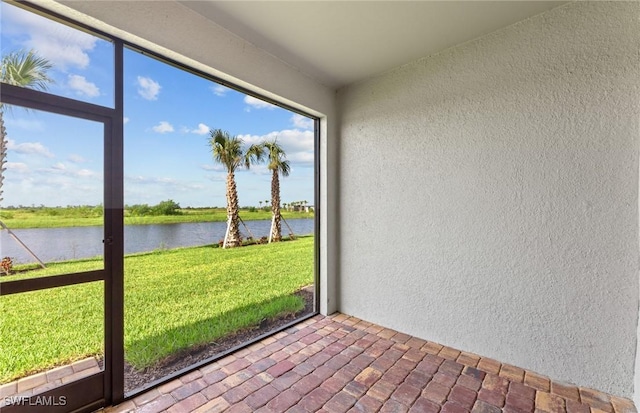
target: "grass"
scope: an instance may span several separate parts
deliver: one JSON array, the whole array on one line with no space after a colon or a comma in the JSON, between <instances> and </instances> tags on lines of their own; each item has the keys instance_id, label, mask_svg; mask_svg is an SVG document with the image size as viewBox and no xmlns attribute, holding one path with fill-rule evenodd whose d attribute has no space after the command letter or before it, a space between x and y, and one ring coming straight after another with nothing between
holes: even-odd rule
<instances>
[{"instance_id":1,"label":"grass","mask_svg":"<svg viewBox=\"0 0 640 413\"><path fill-rule=\"evenodd\" d=\"M295 312L303 308L304 302L292 293L313 282L313 237L304 237L294 241L226 250L208 247L185 248L132 255L125 258L125 357L128 362L139 369L152 365L179 350L210 342L280 314ZM0 384L29 374L103 352L103 282L84 284L6 296L0 298ZM31 277L95 267L95 262L85 260L53 264L48 269L19 274L20 278ZM11 275L2 280L15 279Z\"/></svg>"},{"instance_id":2,"label":"grass","mask_svg":"<svg viewBox=\"0 0 640 413\"><path fill-rule=\"evenodd\" d=\"M80 207L38 208L20 208L0 211L0 219L11 229L64 227L79 226L98 226L103 224L102 210L88 207L84 208ZM125 210L124 225L166 224L204 222L226 222L227 217L225 208L199 208L197 209L181 209L179 215L132 216ZM252 210L242 209L239 216L245 221L254 220L271 220L271 212L263 209ZM313 212L282 211L282 216L286 219L313 218Z\"/></svg>"}]
</instances>

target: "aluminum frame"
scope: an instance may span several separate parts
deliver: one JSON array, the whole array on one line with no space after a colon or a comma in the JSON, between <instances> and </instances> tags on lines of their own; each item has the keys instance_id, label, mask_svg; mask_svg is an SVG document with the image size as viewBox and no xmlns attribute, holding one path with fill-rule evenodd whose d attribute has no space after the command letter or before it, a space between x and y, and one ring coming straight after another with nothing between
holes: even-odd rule
<instances>
[{"instance_id":1,"label":"aluminum frame","mask_svg":"<svg viewBox=\"0 0 640 413\"><path fill-rule=\"evenodd\" d=\"M46 406L47 412L89 412L105 406L116 405L150 388L158 386L201 367L264 338L275 334L319 313L320 281L320 164L318 159L320 152L320 121L317 117L173 60L28 2L6 1L13 5L90 33L113 43L114 47L114 107L110 108L30 89L23 88L2 83L0 91L0 101L4 103L104 123L104 135L104 268L100 270L5 282L0 283L0 296L91 282L104 281L104 368L102 372L56 388L38 395L45 397L73 396L65 406ZM314 309L311 313L226 351L192 365L126 394L124 390L124 184L123 144L124 47L144 54L180 69L312 119L314 123L314 202L315 213L314 233L314 280L315 286ZM33 411L31 406L13 405L4 407L1 411L9 413Z\"/></svg>"}]
</instances>

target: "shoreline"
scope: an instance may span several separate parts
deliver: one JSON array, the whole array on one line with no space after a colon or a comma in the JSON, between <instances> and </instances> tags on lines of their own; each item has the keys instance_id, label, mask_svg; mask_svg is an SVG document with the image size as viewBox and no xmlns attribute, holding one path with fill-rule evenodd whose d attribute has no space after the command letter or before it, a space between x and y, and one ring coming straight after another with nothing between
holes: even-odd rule
<instances>
[{"instance_id":1,"label":"shoreline","mask_svg":"<svg viewBox=\"0 0 640 413\"><path fill-rule=\"evenodd\" d=\"M98 227L103 225L104 217L75 217L55 216L15 217L5 217L5 213L0 212L0 219L9 229L40 229L74 227ZM141 216L124 216L124 225L136 226L141 225L156 225L194 223L226 222L226 216L219 213L220 212L198 214L188 213L176 215ZM264 211L258 211L254 212L246 211L240 211L240 218L245 221L257 221L270 220L271 216L270 212ZM282 213L284 220L303 219L314 219L314 213L296 212L287 211Z\"/></svg>"}]
</instances>

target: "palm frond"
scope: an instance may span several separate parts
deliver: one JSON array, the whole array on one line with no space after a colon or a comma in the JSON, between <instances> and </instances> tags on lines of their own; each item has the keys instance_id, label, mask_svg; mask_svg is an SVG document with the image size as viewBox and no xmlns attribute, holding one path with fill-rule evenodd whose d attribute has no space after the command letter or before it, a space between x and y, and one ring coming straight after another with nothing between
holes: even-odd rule
<instances>
[{"instance_id":1,"label":"palm frond","mask_svg":"<svg viewBox=\"0 0 640 413\"><path fill-rule=\"evenodd\" d=\"M210 135L209 144L215 161L222 164L230 172L234 172L242 163L244 159L243 146L243 140L236 136L232 136L226 131L220 129L210 130Z\"/></svg>"},{"instance_id":2,"label":"palm frond","mask_svg":"<svg viewBox=\"0 0 640 413\"><path fill-rule=\"evenodd\" d=\"M47 71L53 68L53 65L46 59L37 55L34 50L24 51L26 50L18 50L10 53L2 57L1 63L0 76L0 81L16 86L25 87L40 90L47 90L49 84L55 81L47 75Z\"/></svg>"},{"instance_id":3,"label":"palm frond","mask_svg":"<svg viewBox=\"0 0 640 413\"><path fill-rule=\"evenodd\" d=\"M263 162L265 156L264 151L264 144L252 144L247 150L245 156L245 166L248 170L251 165L259 164Z\"/></svg>"},{"instance_id":4,"label":"palm frond","mask_svg":"<svg viewBox=\"0 0 640 413\"><path fill-rule=\"evenodd\" d=\"M268 141L263 143L263 147L264 146L267 153L268 163L268 169L277 171L283 176L289 176L290 172L290 163L286 158L286 154L282 146L277 143L277 138L272 141Z\"/></svg>"}]
</instances>

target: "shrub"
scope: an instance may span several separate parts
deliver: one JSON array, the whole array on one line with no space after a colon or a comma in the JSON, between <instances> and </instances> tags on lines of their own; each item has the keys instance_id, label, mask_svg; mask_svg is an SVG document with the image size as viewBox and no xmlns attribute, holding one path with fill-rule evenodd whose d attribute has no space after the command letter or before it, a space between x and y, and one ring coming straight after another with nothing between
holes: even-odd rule
<instances>
[{"instance_id":1,"label":"shrub","mask_svg":"<svg viewBox=\"0 0 640 413\"><path fill-rule=\"evenodd\" d=\"M136 204L134 205L128 206L127 210L128 209L131 216L143 216L150 215L151 209L148 204Z\"/></svg>"},{"instance_id":2,"label":"shrub","mask_svg":"<svg viewBox=\"0 0 640 413\"><path fill-rule=\"evenodd\" d=\"M179 204L170 199L169 200L161 202L152 208L153 215L180 215L181 213Z\"/></svg>"},{"instance_id":3,"label":"shrub","mask_svg":"<svg viewBox=\"0 0 640 413\"><path fill-rule=\"evenodd\" d=\"M147 204L137 204L125 206L130 216L149 216L172 215L181 215L182 213L180 205L172 200L166 200L152 207Z\"/></svg>"},{"instance_id":4,"label":"shrub","mask_svg":"<svg viewBox=\"0 0 640 413\"><path fill-rule=\"evenodd\" d=\"M11 272L13 268L13 263L11 258L9 257L4 257L0 263L0 269L5 275L9 275Z\"/></svg>"}]
</instances>

